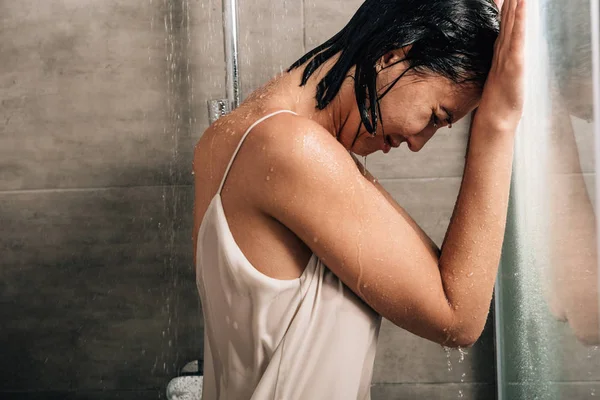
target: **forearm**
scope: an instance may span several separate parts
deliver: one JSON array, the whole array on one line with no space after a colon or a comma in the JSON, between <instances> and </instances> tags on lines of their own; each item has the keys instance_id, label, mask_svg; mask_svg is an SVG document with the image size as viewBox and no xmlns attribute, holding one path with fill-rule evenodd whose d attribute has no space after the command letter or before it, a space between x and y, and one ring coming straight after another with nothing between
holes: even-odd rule
<instances>
[{"instance_id":1,"label":"forearm","mask_svg":"<svg viewBox=\"0 0 600 400\"><path fill-rule=\"evenodd\" d=\"M496 128L482 114L475 116L473 121L462 184L442 248L439 265L444 290L449 303L453 310L453 331L465 330L479 334L485 324L498 267L505 228L511 176L515 129Z\"/></svg>"}]
</instances>

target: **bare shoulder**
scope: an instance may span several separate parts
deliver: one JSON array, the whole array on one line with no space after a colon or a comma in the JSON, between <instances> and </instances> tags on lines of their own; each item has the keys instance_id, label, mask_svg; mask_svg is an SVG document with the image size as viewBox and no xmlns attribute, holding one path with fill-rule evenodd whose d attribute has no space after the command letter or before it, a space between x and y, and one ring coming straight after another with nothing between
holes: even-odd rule
<instances>
[{"instance_id":1,"label":"bare shoulder","mask_svg":"<svg viewBox=\"0 0 600 400\"><path fill-rule=\"evenodd\" d=\"M263 201L263 205L271 208L273 201L289 201L288 195L295 196L309 195L311 191L324 185L331 186L348 184L350 176L356 180L362 177L354 161L348 152L331 133L319 124L309 119L292 114L285 113L272 117L257 126L248 138L246 152L253 157L252 168L259 173L259 179L255 180L257 184L254 188Z\"/></svg>"}]
</instances>

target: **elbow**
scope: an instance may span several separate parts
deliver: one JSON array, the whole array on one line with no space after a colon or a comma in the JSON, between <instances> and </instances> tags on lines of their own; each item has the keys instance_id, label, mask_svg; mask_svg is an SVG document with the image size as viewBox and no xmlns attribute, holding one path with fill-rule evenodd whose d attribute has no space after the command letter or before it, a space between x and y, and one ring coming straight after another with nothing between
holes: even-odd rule
<instances>
[{"instance_id":1,"label":"elbow","mask_svg":"<svg viewBox=\"0 0 600 400\"><path fill-rule=\"evenodd\" d=\"M467 332L454 336L446 340L441 344L444 346L452 348L468 348L473 346L481 336L481 332Z\"/></svg>"},{"instance_id":2,"label":"elbow","mask_svg":"<svg viewBox=\"0 0 600 400\"><path fill-rule=\"evenodd\" d=\"M452 348L468 348L473 346L478 341L482 334L485 326L485 319L483 324L466 324L460 323L454 329L450 330L451 334L448 334L448 330L445 331L444 339L441 345Z\"/></svg>"}]
</instances>

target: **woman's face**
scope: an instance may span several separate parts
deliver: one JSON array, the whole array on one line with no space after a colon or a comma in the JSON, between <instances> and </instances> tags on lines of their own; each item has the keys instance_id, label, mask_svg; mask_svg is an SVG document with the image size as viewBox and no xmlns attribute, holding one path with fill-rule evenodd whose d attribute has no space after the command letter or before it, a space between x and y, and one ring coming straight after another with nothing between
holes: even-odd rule
<instances>
[{"instance_id":1,"label":"woman's face","mask_svg":"<svg viewBox=\"0 0 600 400\"><path fill-rule=\"evenodd\" d=\"M360 155L366 155L380 150L386 153L390 151L392 147L397 147L405 141L412 152L417 152L426 144L440 127L451 125L465 116L477 107L481 94L481 89L474 86L458 85L445 78L438 76L422 76L414 74L406 74L395 85L380 101L381 119L378 124L376 135L371 135L363 128L356 142L352 148L353 152ZM405 68L401 63L380 70L378 77L378 92L382 93L402 72Z\"/></svg>"}]
</instances>

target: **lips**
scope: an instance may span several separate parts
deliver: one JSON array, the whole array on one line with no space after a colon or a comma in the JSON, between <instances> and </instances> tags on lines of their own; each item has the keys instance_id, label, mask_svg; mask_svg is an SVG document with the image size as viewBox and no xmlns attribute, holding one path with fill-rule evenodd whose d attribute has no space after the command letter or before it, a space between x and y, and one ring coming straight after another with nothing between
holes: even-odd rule
<instances>
[{"instance_id":1,"label":"lips","mask_svg":"<svg viewBox=\"0 0 600 400\"><path fill-rule=\"evenodd\" d=\"M386 135L385 138L385 143L391 147L397 148L398 147L399 147L404 140L401 140L388 135Z\"/></svg>"}]
</instances>

